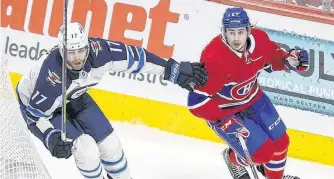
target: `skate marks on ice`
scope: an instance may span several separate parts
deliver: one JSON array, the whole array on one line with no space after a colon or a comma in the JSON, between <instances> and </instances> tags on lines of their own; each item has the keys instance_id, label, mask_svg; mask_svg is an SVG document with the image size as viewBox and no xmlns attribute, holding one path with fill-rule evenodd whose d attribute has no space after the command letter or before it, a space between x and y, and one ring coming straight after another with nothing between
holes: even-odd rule
<instances>
[{"instance_id":1,"label":"skate marks on ice","mask_svg":"<svg viewBox=\"0 0 334 179\"><path fill-rule=\"evenodd\" d=\"M115 122L111 122L123 145L125 153L128 159L131 174L134 179L227 179L231 178L228 170L221 156L221 152L226 146L224 145L177 135L161 131L144 126ZM48 151L44 149L43 144L34 137L34 142L37 147L40 154L45 165L53 179L73 178L78 179L82 178L76 167L72 156L69 160L52 158ZM327 179L334 178L334 167L317 164L310 162L293 159L289 159L285 173L296 175L303 179Z\"/></svg>"}]
</instances>

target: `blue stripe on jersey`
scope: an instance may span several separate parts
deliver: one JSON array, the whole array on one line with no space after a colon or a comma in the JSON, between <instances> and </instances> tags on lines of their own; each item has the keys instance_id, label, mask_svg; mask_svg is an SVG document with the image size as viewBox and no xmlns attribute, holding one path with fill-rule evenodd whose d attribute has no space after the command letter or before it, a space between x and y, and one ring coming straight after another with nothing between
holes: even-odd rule
<instances>
[{"instance_id":1,"label":"blue stripe on jersey","mask_svg":"<svg viewBox=\"0 0 334 179\"><path fill-rule=\"evenodd\" d=\"M195 92L189 92L188 99L188 106L193 106L198 104L204 101L209 97Z\"/></svg>"},{"instance_id":2,"label":"blue stripe on jersey","mask_svg":"<svg viewBox=\"0 0 334 179\"><path fill-rule=\"evenodd\" d=\"M230 92L231 94L231 89L235 86L233 85L227 85L229 86L224 86L218 93L229 98L234 99L232 98Z\"/></svg>"},{"instance_id":3,"label":"blue stripe on jersey","mask_svg":"<svg viewBox=\"0 0 334 179\"><path fill-rule=\"evenodd\" d=\"M28 111L26 111L25 114L27 118L29 121L26 121L30 123L29 124L33 123L38 121L40 117L37 117L32 114Z\"/></svg>"},{"instance_id":4,"label":"blue stripe on jersey","mask_svg":"<svg viewBox=\"0 0 334 179\"><path fill-rule=\"evenodd\" d=\"M142 50L144 49L140 47L136 47L137 51L138 51L139 59L139 63L137 69L132 72L133 73L137 73L141 70L145 63L146 55L144 50Z\"/></svg>"},{"instance_id":5,"label":"blue stripe on jersey","mask_svg":"<svg viewBox=\"0 0 334 179\"><path fill-rule=\"evenodd\" d=\"M127 69L130 69L134 63L134 58L133 54L136 53L130 48L132 47L127 46L128 60L128 65Z\"/></svg>"},{"instance_id":6,"label":"blue stripe on jersey","mask_svg":"<svg viewBox=\"0 0 334 179\"><path fill-rule=\"evenodd\" d=\"M32 107L30 105L25 109L34 116L37 117L49 117L46 115L41 111Z\"/></svg>"}]
</instances>

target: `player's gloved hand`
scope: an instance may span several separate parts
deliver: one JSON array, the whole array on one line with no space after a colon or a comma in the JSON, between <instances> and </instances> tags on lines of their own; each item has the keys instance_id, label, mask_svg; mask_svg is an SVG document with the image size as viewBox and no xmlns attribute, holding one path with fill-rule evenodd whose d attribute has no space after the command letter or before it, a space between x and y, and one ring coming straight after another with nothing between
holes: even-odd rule
<instances>
[{"instance_id":1,"label":"player's gloved hand","mask_svg":"<svg viewBox=\"0 0 334 179\"><path fill-rule=\"evenodd\" d=\"M180 63L171 58L167 61L167 63L165 69L164 80L168 80L190 91L193 91L194 86L199 87L200 87L205 85L208 79L208 74L206 70L202 64L198 63L182 62Z\"/></svg>"},{"instance_id":2,"label":"player's gloved hand","mask_svg":"<svg viewBox=\"0 0 334 179\"><path fill-rule=\"evenodd\" d=\"M65 141L65 142L61 140L61 134L60 130L56 129L48 129L45 133L47 134L45 138L45 144L46 146L49 150L52 155L53 156L57 158L69 158L72 154L71 150L73 145L72 141L70 138L69 141Z\"/></svg>"},{"instance_id":3,"label":"player's gloved hand","mask_svg":"<svg viewBox=\"0 0 334 179\"><path fill-rule=\"evenodd\" d=\"M287 58L286 57L286 62L288 62L289 63L285 63L291 71L292 70L305 71L308 69L309 65L309 56L307 51L306 50L298 49L291 49Z\"/></svg>"},{"instance_id":4,"label":"player's gloved hand","mask_svg":"<svg viewBox=\"0 0 334 179\"><path fill-rule=\"evenodd\" d=\"M247 138L249 135L250 134L248 130L244 125L244 120L239 116L235 115L231 115L221 120L217 121L216 128L218 128L222 130L231 140L236 140L238 139L237 135L240 135L244 137L245 138Z\"/></svg>"}]
</instances>

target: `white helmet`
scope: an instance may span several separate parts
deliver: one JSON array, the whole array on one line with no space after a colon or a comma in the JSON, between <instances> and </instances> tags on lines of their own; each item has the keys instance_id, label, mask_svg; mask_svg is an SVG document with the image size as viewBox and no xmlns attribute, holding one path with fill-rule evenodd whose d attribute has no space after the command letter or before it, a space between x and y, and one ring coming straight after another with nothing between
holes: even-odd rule
<instances>
[{"instance_id":1,"label":"white helmet","mask_svg":"<svg viewBox=\"0 0 334 179\"><path fill-rule=\"evenodd\" d=\"M89 51L89 47L88 36L85 30L80 23L75 22L71 23L68 23L67 28L67 46L66 44L67 50L73 50L80 49L86 47L88 48L88 50L86 58L88 57ZM60 28L58 35L58 47L60 51L62 56L63 56L64 48L64 43L65 27L63 24Z\"/></svg>"}]
</instances>

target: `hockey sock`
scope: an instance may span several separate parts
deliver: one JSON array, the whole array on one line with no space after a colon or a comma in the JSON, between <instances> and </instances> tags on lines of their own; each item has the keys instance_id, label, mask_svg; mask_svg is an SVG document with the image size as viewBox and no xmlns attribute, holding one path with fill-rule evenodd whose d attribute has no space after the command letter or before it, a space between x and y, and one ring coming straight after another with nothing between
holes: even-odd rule
<instances>
[{"instance_id":1,"label":"hockey sock","mask_svg":"<svg viewBox=\"0 0 334 179\"><path fill-rule=\"evenodd\" d=\"M287 158L287 154L289 143L289 138L287 134L286 133L279 138L279 139L274 142L275 151L282 151L280 152L275 152L273 158L268 163L264 164L265 173L267 178L270 179L281 179L283 176Z\"/></svg>"},{"instance_id":2,"label":"hockey sock","mask_svg":"<svg viewBox=\"0 0 334 179\"><path fill-rule=\"evenodd\" d=\"M278 155L274 155L273 159L268 163L264 164L264 168L266 177L269 179L280 179L283 177L285 165L286 163L286 156L287 152L285 152L283 153Z\"/></svg>"}]
</instances>

